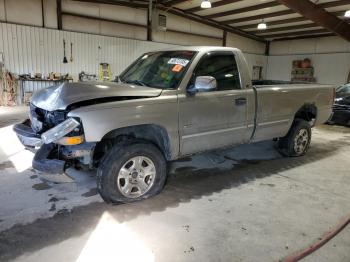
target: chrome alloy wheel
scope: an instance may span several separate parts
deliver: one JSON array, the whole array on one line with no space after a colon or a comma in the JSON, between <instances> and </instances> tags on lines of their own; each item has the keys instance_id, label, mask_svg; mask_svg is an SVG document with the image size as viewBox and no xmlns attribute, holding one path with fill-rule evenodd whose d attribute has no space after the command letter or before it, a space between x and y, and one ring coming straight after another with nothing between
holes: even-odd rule
<instances>
[{"instance_id":1,"label":"chrome alloy wheel","mask_svg":"<svg viewBox=\"0 0 350 262\"><path fill-rule=\"evenodd\" d=\"M126 161L125 163L119 171L117 178L117 185L119 190L125 197L132 198L136 198L141 196L145 194L152 186L155 180L156 173L156 169L154 164L152 160L144 156L136 156Z\"/></svg>"},{"instance_id":2,"label":"chrome alloy wheel","mask_svg":"<svg viewBox=\"0 0 350 262\"><path fill-rule=\"evenodd\" d=\"M305 129L300 129L297 135L295 136L294 141L294 150L298 155L302 154L305 150L308 144L309 138L309 134L307 130Z\"/></svg>"}]
</instances>

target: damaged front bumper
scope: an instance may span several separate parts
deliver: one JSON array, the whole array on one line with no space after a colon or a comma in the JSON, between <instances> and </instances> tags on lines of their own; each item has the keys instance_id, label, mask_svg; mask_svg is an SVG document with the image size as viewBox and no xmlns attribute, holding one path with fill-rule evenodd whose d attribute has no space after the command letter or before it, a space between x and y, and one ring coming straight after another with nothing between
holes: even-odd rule
<instances>
[{"instance_id":1,"label":"damaged front bumper","mask_svg":"<svg viewBox=\"0 0 350 262\"><path fill-rule=\"evenodd\" d=\"M35 148L40 147L43 143L39 134L37 134L32 130L29 119L28 119L21 123L14 125L13 129L17 135L17 136L22 144L28 149L35 152Z\"/></svg>"},{"instance_id":2,"label":"damaged front bumper","mask_svg":"<svg viewBox=\"0 0 350 262\"><path fill-rule=\"evenodd\" d=\"M68 166L66 161L57 159L50 159L55 148L55 145L51 143L52 144L43 144L37 152L36 152L32 162L32 167L37 170L47 173L52 174L61 174L65 172L65 170Z\"/></svg>"},{"instance_id":3,"label":"damaged front bumper","mask_svg":"<svg viewBox=\"0 0 350 262\"><path fill-rule=\"evenodd\" d=\"M92 156L95 145L95 143L86 143L86 142L76 145L60 145L53 142L45 143L45 140L38 134L33 131L31 127L31 123L29 118L22 123L15 125L13 129L21 142L25 147L27 149L35 153L32 163L33 168L39 171L50 174L64 174L66 169L71 166L79 164L82 165L92 167Z\"/></svg>"}]
</instances>

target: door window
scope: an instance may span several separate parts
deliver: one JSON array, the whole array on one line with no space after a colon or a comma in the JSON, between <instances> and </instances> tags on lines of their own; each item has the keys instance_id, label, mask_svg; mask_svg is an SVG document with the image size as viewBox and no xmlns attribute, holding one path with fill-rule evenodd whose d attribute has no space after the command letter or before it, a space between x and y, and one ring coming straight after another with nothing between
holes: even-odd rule
<instances>
[{"instance_id":1,"label":"door window","mask_svg":"<svg viewBox=\"0 0 350 262\"><path fill-rule=\"evenodd\" d=\"M239 73L234 54L230 52L217 52L215 53L209 53L204 56L200 61L195 70L194 77L203 76L211 76L215 78L217 82L217 90L219 91L224 90L241 89Z\"/></svg>"}]
</instances>

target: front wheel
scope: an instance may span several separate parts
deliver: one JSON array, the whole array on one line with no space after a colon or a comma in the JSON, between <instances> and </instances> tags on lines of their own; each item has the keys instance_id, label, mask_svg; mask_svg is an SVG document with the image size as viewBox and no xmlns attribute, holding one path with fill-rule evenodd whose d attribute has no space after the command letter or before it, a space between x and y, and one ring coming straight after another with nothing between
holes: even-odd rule
<instances>
[{"instance_id":1,"label":"front wheel","mask_svg":"<svg viewBox=\"0 0 350 262\"><path fill-rule=\"evenodd\" d=\"M311 129L310 125L306 120L296 119L288 133L285 137L279 139L278 144L279 150L283 155L295 157L304 155L307 151L309 147L311 140Z\"/></svg>"},{"instance_id":2,"label":"front wheel","mask_svg":"<svg viewBox=\"0 0 350 262\"><path fill-rule=\"evenodd\" d=\"M166 177L166 162L164 157L157 147L151 144L141 142L122 145L116 145L104 158L97 172L97 184L99 193L104 200L109 203L125 203L132 202L147 198L157 194L161 191L165 183Z\"/></svg>"}]
</instances>

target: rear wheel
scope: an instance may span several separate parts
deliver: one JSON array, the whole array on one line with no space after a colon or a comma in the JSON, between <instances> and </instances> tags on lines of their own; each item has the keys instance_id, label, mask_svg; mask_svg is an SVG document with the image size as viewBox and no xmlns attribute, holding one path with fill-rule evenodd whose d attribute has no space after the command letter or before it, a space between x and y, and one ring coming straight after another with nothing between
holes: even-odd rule
<instances>
[{"instance_id":1,"label":"rear wheel","mask_svg":"<svg viewBox=\"0 0 350 262\"><path fill-rule=\"evenodd\" d=\"M309 147L311 140L311 129L310 125L306 120L296 119L288 133L285 137L279 139L278 144L279 150L283 155L287 156L291 156L295 157L304 155L307 151Z\"/></svg>"},{"instance_id":2,"label":"rear wheel","mask_svg":"<svg viewBox=\"0 0 350 262\"><path fill-rule=\"evenodd\" d=\"M106 202L121 203L133 202L150 197L160 192L165 184L166 176L166 162L163 155L158 148L151 144L140 142L138 143L127 144L116 146L105 156L97 172L98 184L98 190L101 196Z\"/></svg>"}]
</instances>

